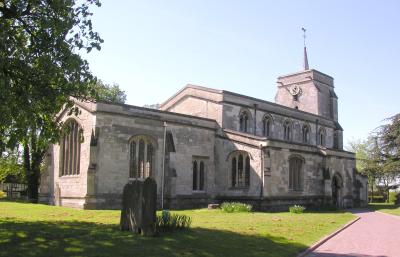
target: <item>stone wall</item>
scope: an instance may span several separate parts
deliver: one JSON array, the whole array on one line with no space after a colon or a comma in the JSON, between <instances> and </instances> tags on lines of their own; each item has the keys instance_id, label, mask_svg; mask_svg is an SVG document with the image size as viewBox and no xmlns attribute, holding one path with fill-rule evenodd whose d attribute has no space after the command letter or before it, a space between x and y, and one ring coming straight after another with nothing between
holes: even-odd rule
<instances>
[{"instance_id":1,"label":"stone wall","mask_svg":"<svg viewBox=\"0 0 400 257\"><path fill-rule=\"evenodd\" d=\"M158 200L161 200L161 190L164 136L164 122L166 122L166 132L170 134L174 144L175 152L166 152L165 171L165 186L164 195L167 200L179 196L190 196L194 195L192 188L192 158L204 158L206 165L206 190L200 193L207 197L214 189L212 184L214 171L214 153L215 121L205 120L151 110L120 107L124 109L111 109L115 106L102 106L97 111L97 122L98 140L96 148L97 159L96 168L94 173L95 189L89 200L92 208L119 208L123 186L129 181L129 143L132 136L144 135L153 139L155 143L155 155L153 176L157 184Z\"/></svg>"},{"instance_id":2,"label":"stone wall","mask_svg":"<svg viewBox=\"0 0 400 257\"><path fill-rule=\"evenodd\" d=\"M321 128L325 129L326 135L326 141L325 146L328 148L334 148L334 127L333 123L324 123L322 124L318 123L318 129L315 120L311 122L303 119L298 119L270 112L264 109L255 109L244 108L240 106L231 104L224 104L223 109L224 110L223 119L224 128L239 131L239 115L242 110L246 110L253 115L249 118L251 119L251 124L248 133L258 136L263 136L263 118L266 116L271 117L272 121L270 129L270 134L266 137L269 139L273 139L284 140L284 124L287 120L291 123L292 135L290 142L303 143L303 137L302 130L304 125L308 125L310 129L309 136L309 145L317 145L317 133ZM338 134L340 138L343 134Z\"/></svg>"},{"instance_id":3,"label":"stone wall","mask_svg":"<svg viewBox=\"0 0 400 257\"><path fill-rule=\"evenodd\" d=\"M334 130L341 131L337 124L337 98L334 104L335 120L325 112L330 111L329 102L331 98L330 90L333 90L333 80L328 76L313 70L308 72L304 72L283 77L279 79L282 85L278 87L277 104L223 90L216 90L197 86L189 85L180 91L161 106L160 109L190 115L206 118L212 118L218 123L221 128L239 131L239 116L242 111L249 113L249 127L247 133L259 136L263 136L263 119L266 115L271 117L273 121L270 138L283 140L283 125L285 121L290 121L292 125L292 137L291 141L295 142L302 143L302 128L305 123L311 127L309 144L316 145L316 139L317 133L321 127L325 129L326 133L326 141L325 146L329 148L334 148ZM292 85L296 81L300 81L303 85L302 99L299 99L299 103L306 105L305 109L299 108L299 110L294 109L292 105L292 97L286 87ZM341 149L342 133L337 133L338 139L338 148ZM311 79L315 77L315 81Z\"/></svg>"},{"instance_id":4,"label":"stone wall","mask_svg":"<svg viewBox=\"0 0 400 257\"><path fill-rule=\"evenodd\" d=\"M278 90L275 98L275 102L281 105L293 108L298 108L299 110L315 114L329 119L338 120L337 99L334 90L333 78L316 70L309 70L278 77ZM289 90L295 85L299 86L301 88L301 92L298 96L297 100L294 99Z\"/></svg>"},{"instance_id":5,"label":"stone wall","mask_svg":"<svg viewBox=\"0 0 400 257\"><path fill-rule=\"evenodd\" d=\"M217 198L226 197L259 197L262 183L261 178L261 160L260 156L261 150L257 145L250 144L244 140L241 140L242 142L230 140L229 138L220 137L216 139L215 151L216 175L216 188L219 190L215 193ZM250 155L250 186L247 188L235 188L231 187L231 160L230 155L236 151L244 151Z\"/></svg>"},{"instance_id":6,"label":"stone wall","mask_svg":"<svg viewBox=\"0 0 400 257\"><path fill-rule=\"evenodd\" d=\"M87 177L90 159L90 151L91 135L96 123L96 116L91 113L95 107L93 104L87 103L82 103L77 106L81 112L76 116L74 115L67 115L67 111L65 110L60 114L61 120L64 123L70 119L74 119L79 125L83 131L83 142L81 143L80 156L80 173L77 175L68 175L60 176L60 161L59 157L60 153L60 144L55 144L51 146L48 152L46 163L47 167L41 178L41 183L39 191L40 197L39 201L58 205L81 208L84 208L86 195L87 195Z\"/></svg>"},{"instance_id":7,"label":"stone wall","mask_svg":"<svg viewBox=\"0 0 400 257\"><path fill-rule=\"evenodd\" d=\"M176 105L174 105L167 110L173 112L196 116L197 117L209 118L214 119L217 123L222 124L222 106L215 102L208 99L202 98L197 98L193 96L183 97Z\"/></svg>"},{"instance_id":8,"label":"stone wall","mask_svg":"<svg viewBox=\"0 0 400 257\"><path fill-rule=\"evenodd\" d=\"M326 75L312 70L279 78L278 102L285 101L285 97L289 99L285 106L230 92L189 85L173 96L157 110L128 105L99 103L95 104L76 102L82 112L75 118L84 131L84 141L81 146L81 169L79 175L67 176L59 176L59 144L52 145L46 158L47 168L42 177L41 200L49 203L88 209L97 208L120 208L123 187L129 181L130 149L130 141L132 137L146 135L154 144L153 177L157 184L158 201L160 205L162 182L162 167L165 160L164 190L165 208L191 208L204 207L209 203L228 201L241 201L253 204L255 209L268 210L286 210L288 206L295 204L319 205L332 203L332 183L334 177L339 177L342 183L340 189L340 207L350 207L356 202L362 204L365 197L362 193L366 182L360 178L361 187L355 190L355 163L354 154L342 151L342 130L337 122L337 102L333 107L336 113L334 118L327 117L326 100L332 97L333 79ZM232 187L232 169L231 156L237 153L247 153L250 157L250 186ZM289 159L293 156L297 156L303 160L302 171L302 190L295 191L289 190ZM312 99L298 110L294 109L285 86L299 83L304 86L303 97ZM205 168L205 190L193 190L193 160L204 162ZM250 128L247 133L239 132L239 115L244 109L250 114ZM286 120L291 122L292 136L289 141L284 141L283 126ZM317 146L318 131L322 126L326 132L326 147ZM272 119L270 135L263 136L263 119L266 115ZM310 127L310 142L303 143L302 128L306 123ZM164 138L164 130L167 134L165 158L163 155ZM333 149L335 132L338 138L338 150ZM63 121L69 119L63 112L60 116Z\"/></svg>"}]
</instances>

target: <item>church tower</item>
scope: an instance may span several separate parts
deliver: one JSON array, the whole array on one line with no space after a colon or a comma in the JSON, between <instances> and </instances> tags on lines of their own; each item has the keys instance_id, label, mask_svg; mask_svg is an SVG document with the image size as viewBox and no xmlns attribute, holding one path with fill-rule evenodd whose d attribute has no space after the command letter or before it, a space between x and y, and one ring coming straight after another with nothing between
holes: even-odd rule
<instances>
[{"instance_id":1,"label":"church tower","mask_svg":"<svg viewBox=\"0 0 400 257\"><path fill-rule=\"evenodd\" d=\"M334 91L334 81L332 77L316 70L309 68L306 45L304 44L303 70L299 72L278 77L277 85L278 89L275 99L275 103L282 105L318 115L319 115L331 120L338 121L338 108L337 97Z\"/></svg>"}]
</instances>

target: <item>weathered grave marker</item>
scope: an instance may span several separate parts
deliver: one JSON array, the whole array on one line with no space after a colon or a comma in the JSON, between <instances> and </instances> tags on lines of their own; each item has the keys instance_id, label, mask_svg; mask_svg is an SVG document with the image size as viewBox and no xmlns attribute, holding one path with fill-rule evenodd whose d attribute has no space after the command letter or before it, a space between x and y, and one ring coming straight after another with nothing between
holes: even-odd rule
<instances>
[{"instance_id":1,"label":"weathered grave marker","mask_svg":"<svg viewBox=\"0 0 400 257\"><path fill-rule=\"evenodd\" d=\"M122 207L120 223L121 230L125 231L129 231L147 236L153 236L156 232L155 226L156 218L156 210L157 186L155 181L151 178L146 178L144 181L138 180L131 181L125 185L123 192Z\"/></svg>"}]
</instances>

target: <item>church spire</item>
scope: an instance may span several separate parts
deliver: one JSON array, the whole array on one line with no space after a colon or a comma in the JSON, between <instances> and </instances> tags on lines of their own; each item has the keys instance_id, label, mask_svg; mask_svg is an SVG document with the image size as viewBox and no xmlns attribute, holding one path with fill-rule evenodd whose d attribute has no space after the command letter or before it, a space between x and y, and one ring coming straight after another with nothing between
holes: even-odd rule
<instances>
[{"instance_id":1,"label":"church spire","mask_svg":"<svg viewBox=\"0 0 400 257\"><path fill-rule=\"evenodd\" d=\"M304 70L309 70L309 66L308 61L307 52L305 40L306 38L306 30L303 26L302 28L304 41L304 59L303 66Z\"/></svg>"}]
</instances>

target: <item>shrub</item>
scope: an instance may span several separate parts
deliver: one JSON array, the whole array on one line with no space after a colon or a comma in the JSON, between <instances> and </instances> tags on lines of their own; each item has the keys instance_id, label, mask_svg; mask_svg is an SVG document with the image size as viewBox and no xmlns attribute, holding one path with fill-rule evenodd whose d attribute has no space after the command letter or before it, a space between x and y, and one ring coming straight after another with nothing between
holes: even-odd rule
<instances>
[{"instance_id":1,"label":"shrub","mask_svg":"<svg viewBox=\"0 0 400 257\"><path fill-rule=\"evenodd\" d=\"M299 205L295 205L290 207L289 208L290 213L294 213L298 214L303 213L306 208L303 206Z\"/></svg>"},{"instance_id":2,"label":"shrub","mask_svg":"<svg viewBox=\"0 0 400 257\"><path fill-rule=\"evenodd\" d=\"M400 204L400 192L396 194L395 199L395 204Z\"/></svg>"},{"instance_id":3,"label":"shrub","mask_svg":"<svg viewBox=\"0 0 400 257\"><path fill-rule=\"evenodd\" d=\"M222 202L220 209L221 207L222 211L229 213L238 212L251 212L252 208L252 206L251 205L238 202L224 202L223 204Z\"/></svg>"},{"instance_id":4,"label":"shrub","mask_svg":"<svg viewBox=\"0 0 400 257\"><path fill-rule=\"evenodd\" d=\"M6 193L0 190L0 199L3 198L7 197L6 196Z\"/></svg>"},{"instance_id":5,"label":"shrub","mask_svg":"<svg viewBox=\"0 0 400 257\"><path fill-rule=\"evenodd\" d=\"M156 228L157 232L171 232L176 230L180 230L187 229L189 228L192 222L191 218L188 216L184 215L172 214L167 210L163 210L161 214L156 216Z\"/></svg>"},{"instance_id":6,"label":"shrub","mask_svg":"<svg viewBox=\"0 0 400 257\"><path fill-rule=\"evenodd\" d=\"M397 192L392 191L390 192L389 193L389 203L395 203L397 198Z\"/></svg>"},{"instance_id":7,"label":"shrub","mask_svg":"<svg viewBox=\"0 0 400 257\"><path fill-rule=\"evenodd\" d=\"M374 203L383 203L387 200L386 199L384 196L380 195L374 195L372 198L371 194L369 197L368 195L369 201L369 202Z\"/></svg>"}]
</instances>

